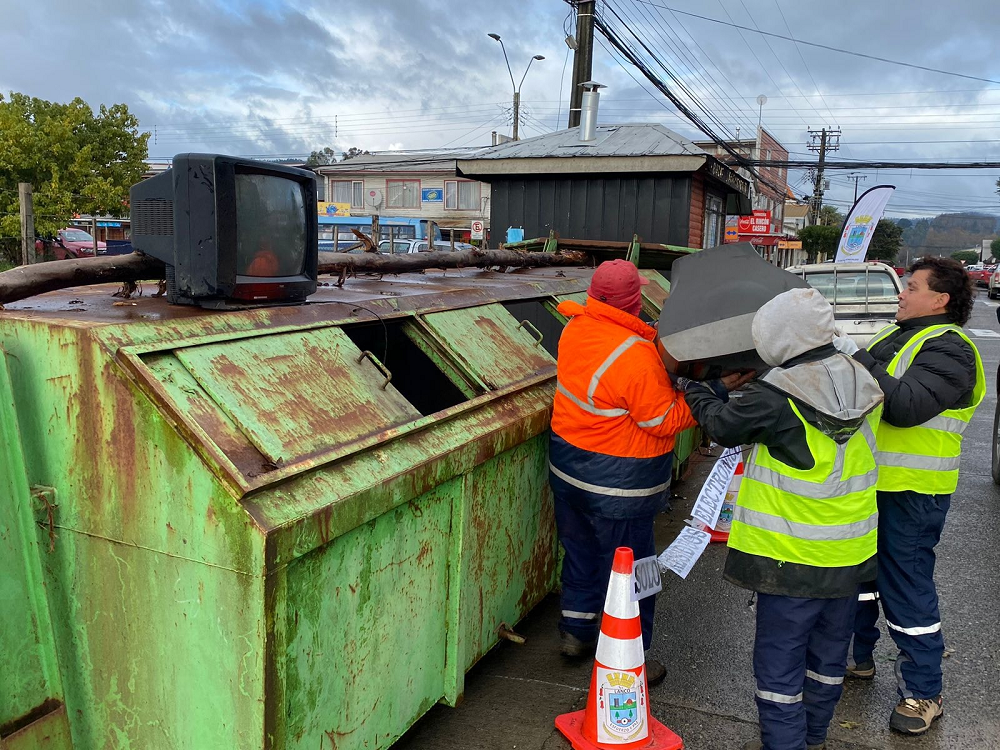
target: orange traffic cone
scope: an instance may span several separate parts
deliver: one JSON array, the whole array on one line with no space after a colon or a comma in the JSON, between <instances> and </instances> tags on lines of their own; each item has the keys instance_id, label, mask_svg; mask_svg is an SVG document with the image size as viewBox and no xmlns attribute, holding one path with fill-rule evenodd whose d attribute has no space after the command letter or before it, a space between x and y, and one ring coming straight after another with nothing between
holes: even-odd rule
<instances>
[{"instance_id":1,"label":"orange traffic cone","mask_svg":"<svg viewBox=\"0 0 1000 750\"><path fill-rule=\"evenodd\" d=\"M634 559L631 548L619 547L616 551L608 589L586 710L557 716L555 726L570 742L574 750L598 750L604 748L633 748L645 750L682 750L683 742L679 737L653 717L650 712L638 602L629 600Z\"/></svg>"},{"instance_id":2,"label":"orange traffic cone","mask_svg":"<svg viewBox=\"0 0 1000 750\"><path fill-rule=\"evenodd\" d=\"M728 541L734 513L736 500L744 471L744 465L742 459L738 464L726 492L719 518L714 529L707 529L710 534L710 542L719 542L724 543Z\"/></svg>"}]
</instances>

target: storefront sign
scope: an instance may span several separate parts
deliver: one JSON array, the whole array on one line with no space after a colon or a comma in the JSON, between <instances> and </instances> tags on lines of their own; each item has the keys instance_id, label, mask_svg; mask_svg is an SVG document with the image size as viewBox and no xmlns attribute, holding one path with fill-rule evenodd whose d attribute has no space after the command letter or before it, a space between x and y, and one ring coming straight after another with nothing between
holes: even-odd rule
<instances>
[{"instance_id":1,"label":"storefront sign","mask_svg":"<svg viewBox=\"0 0 1000 750\"><path fill-rule=\"evenodd\" d=\"M709 158L706 164L706 170L710 176L722 182L735 190L749 199L751 195L749 181L742 177L731 169L715 159Z\"/></svg>"},{"instance_id":2,"label":"storefront sign","mask_svg":"<svg viewBox=\"0 0 1000 750\"><path fill-rule=\"evenodd\" d=\"M351 203L346 203L328 202L318 201L318 214L326 216L351 216Z\"/></svg>"},{"instance_id":3,"label":"storefront sign","mask_svg":"<svg viewBox=\"0 0 1000 750\"><path fill-rule=\"evenodd\" d=\"M772 215L770 211L754 209L752 216L739 216L738 229L741 234L769 234L771 231L771 223Z\"/></svg>"},{"instance_id":4,"label":"storefront sign","mask_svg":"<svg viewBox=\"0 0 1000 750\"><path fill-rule=\"evenodd\" d=\"M443 202L443 190L439 188L425 188L421 190L421 202L428 202L432 203Z\"/></svg>"},{"instance_id":5,"label":"storefront sign","mask_svg":"<svg viewBox=\"0 0 1000 750\"><path fill-rule=\"evenodd\" d=\"M785 249L802 250L802 242L797 240L779 240L778 245L778 249Z\"/></svg>"}]
</instances>

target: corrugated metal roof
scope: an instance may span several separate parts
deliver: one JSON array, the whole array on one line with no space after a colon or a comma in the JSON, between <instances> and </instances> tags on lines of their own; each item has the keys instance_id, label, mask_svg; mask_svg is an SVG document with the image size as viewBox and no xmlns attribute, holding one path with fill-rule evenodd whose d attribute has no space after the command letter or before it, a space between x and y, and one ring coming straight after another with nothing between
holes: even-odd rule
<instances>
[{"instance_id":1,"label":"corrugated metal roof","mask_svg":"<svg viewBox=\"0 0 1000 750\"><path fill-rule=\"evenodd\" d=\"M571 128L523 140L510 142L484 149L477 154L461 157L466 160L558 157L601 156L614 157L692 155L704 156L706 152L684 137L659 124L647 123L641 124L606 125L597 127L595 140L584 143L579 140L579 128Z\"/></svg>"},{"instance_id":2,"label":"corrugated metal roof","mask_svg":"<svg viewBox=\"0 0 1000 750\"><path fill-rule=\"evenodd\" d=\"M358 156L335 164L316 167L315 171L321 174L349 172L413 172L442 171L455 172L457 159L479 158L482 148L460 149L439 152L384 153Z\"/></svg>"}]
</instances>

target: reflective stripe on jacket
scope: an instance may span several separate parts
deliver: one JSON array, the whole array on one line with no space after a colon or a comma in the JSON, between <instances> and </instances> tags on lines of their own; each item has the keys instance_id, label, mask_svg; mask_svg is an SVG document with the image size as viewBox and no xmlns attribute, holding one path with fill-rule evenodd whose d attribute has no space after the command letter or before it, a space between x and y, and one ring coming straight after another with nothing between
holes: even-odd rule
<instances>
[{"instance_id":1,"label":"reflective stripe on jacket","mask_svg":"<svg viewBox=\"0 0 1000 750\"><path fill-rule=\"evenodd\" d=\"M557 309L571 319L561 335L557 364L557 385L551 425L553 432L572 446L605 455L633 458L651 458L665 455L673 449L676 433L696 425L686 403L674 390L654 344L655 330L637 317L588 297L586 307L572 301L563 301Z\"/></svg>"},{"instance_id":2,"label":"reflective stripe on jacket","mask_svg":"<svg viewBox=\"0 0 1000 750\"><path fill-rule=\"evenodd\" d=\"M946 410L922 424L913 427L899 428L882 421L877 432L879 471L878 490L891 492L912 491L928 494L952 494L957 488L963 434L978 406L984 398L986 389L984 368L977 348L958 325L931 325L913 336L886 366L889 376L902 378L925 342L951 331L962 338L972 349L976 362L976 380L971 404L966 407ZM869 344L869 349L899 329L894 324L880 331Z\"/></svg>"},{"instance_id":3,"label":"reflective stripe on jacket","mask_svg":"<svg viewBox=\"0 0 1000 750\"><path fill-rule=\"evenodd\" d=\"M877 552L877 523L876 486L878 470L875 458L875 434L882 411L881 404L866 416L860 428L845 443L838 443L806 420L791 399L787 401L802 424L813 459L812 469L796 469L774 458L764 444L756 443L747 462L737 501L728 545L744 553L821 568L858 566Z\"/></svg>"},{"instance_id":4,"label":"reflective stripe on jacket","mask_svg":"<svg viewBox=\"0 0 1000 750\"><path fill-rule=\"evenodd\" d=\"M685 402L673 388L654 344L655 329L634 316L588 297L586 306L570 301L563 301L557 309L571 319L561 335L557 364L557 386L551 423L550 464L552 486L558 491L574 492L593 512L611 517L634 517L654 513L662 507L670 485L670 457L676 433L696 425Z\"/></svg>"}]
</instances>

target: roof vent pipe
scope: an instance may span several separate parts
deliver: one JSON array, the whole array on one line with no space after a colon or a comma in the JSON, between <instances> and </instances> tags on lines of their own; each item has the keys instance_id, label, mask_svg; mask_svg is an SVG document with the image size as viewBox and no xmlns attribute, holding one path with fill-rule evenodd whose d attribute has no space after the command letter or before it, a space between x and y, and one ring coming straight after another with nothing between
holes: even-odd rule
<instances>
[{"instance_id":1,"label":"roof vent pipe","mask_svg":"<svg viewBox=\"0 0 1000 750\"><path fill-rule=\"evenodd\" d=\"M606 87L592 80L581 84L585 91L582 96L580 130L580 142L590 142L596 139L597 118L600 94L598 89Z\"/></svg>"}]
</instances>

